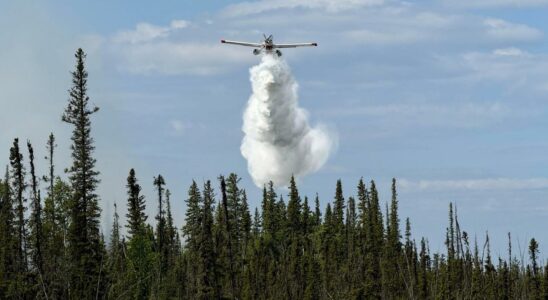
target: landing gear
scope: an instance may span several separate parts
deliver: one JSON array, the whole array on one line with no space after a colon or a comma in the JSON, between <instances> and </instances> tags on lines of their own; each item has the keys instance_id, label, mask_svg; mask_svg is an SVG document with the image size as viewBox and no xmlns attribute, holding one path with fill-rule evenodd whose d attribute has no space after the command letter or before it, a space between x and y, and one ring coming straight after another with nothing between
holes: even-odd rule
<instances>
[{"instance_id":1,"label":"landing gear","mask_svg":"<svg viewBox=\"0 0 548 300\"><path fill-rule=\"evenodd\" d=\"M279 58L280 57L282 56L282 52L279 50L275 50L275 52Z\"/></svg>"},{"instance_id":2,"label":"landing gear","mask_svg":"<svg viewBox=\"0 0 548 300\"><path fill-rule=\"evenodd\" d=\"M254 55L258 55L262 52L258 49L253 49L253 53Z\"/></svg>"}]
</instances>

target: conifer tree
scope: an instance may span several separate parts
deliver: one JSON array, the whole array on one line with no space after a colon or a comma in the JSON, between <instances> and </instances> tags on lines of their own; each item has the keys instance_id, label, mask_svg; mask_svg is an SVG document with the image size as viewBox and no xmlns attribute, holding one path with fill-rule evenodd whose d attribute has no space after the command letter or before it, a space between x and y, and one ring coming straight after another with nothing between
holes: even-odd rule
<instances>
[{"instance_id":1,"label":"conifer tree","mask_svg":"<svg viewBox=\"0 0 548 300\"><path fill-rule=\"evenodd\" d=\"M176 243L176 231L177 231L175 227L171 210L171 202L170 200L171 196L171 192L167 188L165 193L166 201L166 229L167 251L168 261L170 265L174 265L175 261L175 257L178 250Z\"/></svg>"},{"instance_id":2,"label":"conifer tree","mask_svg":"<svg viewBox=\"0 0 548 300\"><path fill-rule=\"evenodd\" d=\"M366 276L365 294L375 298L380 298L382 294L381 271L381 262L382 250L384 246L383 236L384 236L383 218L380 207L378 195L374 181L371 181L370 186L370 204L368 208L368 226L366 237L366 244L369 245L365 257L367 265Z\"/></svg>"},{"instance_id":3,"label":"conifer tree","mask_svg":"<svg viewBox=\"0 0 548 300\"><path fill-rule=\"evenodd\" d=\"M300 229L301 231L301 201L296 185L293 175L290 180L289 200L287 208L288 221L288 225L289 229L292 234L297 234Z\"/></svg>"},{"instance_id":4,"label":"conifer tree","mask_svg":"<svg viewBox=\"0 0 548 300\"><path fill-rule=\"evenodd\" d=\"M31 237L32 241L31 242L32 262L35 269L38 274L39 280L42 281L41 285L43 285L43 244L44 236L43 238L42 221L42 212L40 192L39 190L38 183L35 171L34 158L34 151L30 141L27 141L27 145L29 154L30 171L31 179L32 201L32 212L30 221Z\"/></svg>"},{"instance_id":5,"label":"conifer tree","mask_svg":"<svg viewBox=\"0 0 548 300\"><path fill-rule=\"evenodd\" d=\"M146 208L144 196L140 194L141 190L141 186L138 183L136 176L135 170L132 168L129 173L127 181L126 189L127 187L128 200L127 204L128 208L128 213L126 214L127 222L128 233L130 237L132 237L138 234L144 234L145 224L147 217L145 213L145 208Z\"/></svg>"},{"instance_id":6,"label":"conifer tree","mask_svg":"<svg viewBox=\"0 0 548 300\"><path fill-rule=\"evenodd\" d=\"M124 246L125 246L120 233L120 226L116 203L114 203L114 216L109 247L108 256L107 268L110 275L110 284L108 290L108 298L118 298L127 293L125 286L127 284L126 279L126 262Z\"/></svg>"},{"instance_id":7,"label":"conifer tree","mask_svg":"<svg viewBox=\"0 0 548 300\"><path fill-rule=\"evenodd\" d=\"M43 180L48 183L48 188L47 186L48 193L47 197L53 201L53 192L55 177L54 154L55 149L57 146L55 142L55 136L50 132L47 143L46 147L48 154L45 158L48 163L48 175L43 176ZM55 219L53 216L51 219Z\"/></svg>"},{"instance_id":8,"label":"conifer tree","mask_svg":"<svg viewBox=\"0 0 548 300\"><path fill-rule=\"evenodd\" d=\"M533 237L530 241L529 246L530 270L530 274L528 280L528 298L533 299L538 299L540 295L540 283L538 262L539 246L537 241Z\"/></svg>"},{"instance_id":9,"label":"conifer tree","mask_svg":"<svg viewBox=\"0 0 548 300\"><path fill-rule=\"evenodd\" d=\"M254 238L258 238L260 235L262 227L261 222L261 215L260 215L258 207L255 208L255 209L252 228L252 233Z\"/></svg>"},{"instance_id":10,"label":"conifer tree","mask_svg":"<svg viewBox=\"0 0 548 300\"><path fill-rule=\"evenodd\" d=\"M19 142L16 137L10 150L11 180L12 188L14 196L16 208L15 218L17 235L16 240L17 250L14 254L16 263L16 273L22 276L26 276L28 263L27 256L27 245L26 241L27 237L27 230L26 225L27 221L25 218L25 212L27 209L25 205L26 199L23 195L27 187L25 180L25 169L23 165L23 156L19 149Z\"/></svg>"},{"instance_id":11,"label":"conifer tree","mask_svg":"<svg viewBox=\"0 0 548 300\"><path fill-rule=\"evenodd\" d=\"M221 235L223 235L227 238L224 239L226 243L225 246L227 250L226 260L227 270L228 268L229 288L231 297L237 298L237 288L236 277L234 268L234 257L230 218L227 191L227 186L224 177L220 176L219 178L221 186L221 190L222 200L220 207L220 221L222 220L224 224L219 224Z\"/></svg>"},{"instance_id":12,"label":"conifer tree","mask_svg":"<svg viewBox=\"0 0 548 300\"><path fill-rule=\"evenodd\" d=\"M213 214L214 193L209 180L204 184L203 195L203 206L201 216L199 219L201 222L200 234L199 239L200 266L198 274L199 280L197 297L200 299L219 299L220 295L218 280L218 270L216 260L216 255L214 247L213 230L214 223Z\"/></svg>"},{"instance_id":13,"label":"conifer tree","mask_svg":"<svg viewBox=\"0 0 548 300\"><path fill-rule=\"evenodd\" d=\"M429 288L429 282L428 278L430 263L430 259L427 248L425 238L422 238L421 240L420 255L419 253L420 261L420 267L418 283L418 295L419 299L426 299L429 294L428 286Z\"/></svg>"},{"instance_id":14,"label":"conifer tree","mask_svg":"<svg viewBox=\"0 0 548 300\"><path fill-rule=\"evenodd\" d=\"M342 232L344 225L343 221L344 217L345 201L343 196L342 185L340 178L337 182L336 187L335 198L333 208L333 220L336 227L337 232Z\"/></svg>"},{"instance_id":15,"label":"conifer tree","mask_svg":"<svg viewBox=\"0 0 548 300\"><path fill-rule=\"evenodd\" d=\"M547 262L543 269L542 275L543 275L542 279L541 288L541 293L540 298L544 299L548 299L548 264Z\"/></svg>"},{"instance_id":16,"label":"conifer tree","mask_svg":"<svg viewBox=\"0 0 548 300\"><path fill-rule=\"evenodd\" d=\"M309 235L311 231L314 226L313 215L311 212L309 204L308 198L306 195L302 206L302 214L300 222L301 222L302 226L302 232L305 236Z\"/></svg>"},{"instance_id":17,"label":"conifer tree","mask_svg":"<svg viewBox=\"0 0 548 300\"><path fill-rule=\"evenodd\" d=\"M314 221L315 226L319 226L321 224L321 220L322 214L320 208L319 198L318 194L316 194L315 201L315 210L314 215L315 223Z\"/></svg>"},{"instance_id":18,"label":"conifer tree","mask_svg":"<svg viewBox=\"0 0 548 300\"><path fill-rule=\"evenodd\" d=\"M69 99L68 104L62 116L63 121L73 126L71 147L73 163L68 172L73 194L72 199L72 207L69 237L71 260L71 297L82 298L97 294L101 285L101 273L104 253L99 226L99 219L101 211L98 204L99 198L95 191L99 182L98 176L99 172L95 170L96 161L93 157L94 147L94 141L91 135L91 116L98 111L98 107L90 107L87 91L87 79L88 75L84 65L86 55L82 49L78 49L75 54L76 62L76 69L72 73L72 86L69 91Z\"/></svg>"},{"instance_id":19,"label":"conifer tree","mask_svg":"<svg viewBox=\"0 0 548 300\"><path fill-rule=\"evenodd\" d=\"M165 181L161 174L154 178L153 184L155 185L156 190L158 194L158 213L156 217L157 224L156 225L156 251L158 255L158 259L157 292L159 296L164 294L164 290L163 283L163 278L166 272L168 265L168 239L166 233L166 220L163 197L165 188L164 189Z\"/></svg>"},{"instance_id":20,"label":"conifer tree","mask_svg":"<svg viewBox=\"0 0 548 300\"><path fill-rule=\"evenodd\" d=\"M202 207L201 209L202 197L199 188L195 181L193 181L188 192L188 197L186 200L186 206L185 223L182 229L183 235L185 238L185 243L187 266L187 279L189 277L187 291L191 295L195 295L199 293L201 279L199 273L201 269L200 258L200 245L202 237L201 233L202 221Z\"/></svg>"},{"instance_id":21,"label":"conifer tree","mask_svg":"<svg viewBox=\"0 0 548 300\"><path fill-rule=\"evenodd\" d=\"M44 238L43 248L44 264L42 273L48 297L55 298L63 298L62 292L65 288L67 284L61 280L63 274L67 273L66 262L64 255L65 251L65 232L64 227L61 227L61 223L68 224L60 221L67 218L66 206L62 205L63 193L57 196L55 185L55 176L54 153L56 146L55 141L55 137L52 132L48 138L46 147L47 153L45 159L48 165L48 174L42 177L43 181L47 184L47 195L44 201L43 216L43 240Z\"/></svg>"},{"instance_id":22,"label":"conifer tree","mask_svg":"<svg viewBox=\"0 0 548 300\"><path fill-rule=\"evenodd\" d=\"M186 211L185 224L182 229L184 235L186 240L185 245L187 249L195 253L199 252L198 251L200 240L201 227L202 219L201 221L202 210L201 206L202 198L200 191L196 182L194 180L189 189L188 193L188 197L186 201Z\"/></svg>"},{"instance_id":23,"label":"conifer tree","mask_svg":"<svg viewBox=\"0 0 548 300\"><path fill-rule=\"evenodd\" d=\"M13 287L17 284L16 271L16 257L17 249L16 236L14 233L15 223L15 219L13 207L13 201L11 191L8 166L6 166L4 181L0 181L0 298L8 298L17 296L13 292Z\"/></svg>"},{"instance_id":24,"label":"conifer tree","mask_svg":"<svg viewBox=\"0 0 548 300\"><path fill-rule=\"evenodd\" d=\"M248 246L249 241L251 237L251 232L252 222L246 191L242 189L242 195L241 204L239 208L240 222L240 226L242 234L242 238L241 249L242 257L246 258L246 253Z\"/></svg>"},{"instance_id":25,"label":"conifer tree","mask_svg":"<svg viewBox=\"0 0 548 300\"><path fill-rule=\"evenodd\" d=\"M233 260L233 270L235 274L237 290L240 285L238 280L241 276L240 272L243 266L242 256L244 231L243 227L243 217L244 213L242 207L242 195L243 191L238 186L240 179L235 173L230 173L226 180L227 212L227 223L228 221L231 230L226 232L230 237Z\"/></svg>"},{"instance_id":26,"label":"conifer tree","mask_svg":"<svg viewBox=\"0 0 548 300\"><path fill-rule=\"evenodd\" d=\"M402 297L402 292L401 288L403 285L400 280L401 276L401 272L399 272L402 260L399 223L398 212L398 204L396 188L396 180L392 179L392 197L390 205L390 213L387 212L387 217L388 221L387 224L386 241L383 253L384 260L383 263L383 288L388 298L395 298Z\"/></svg>"},{"instance_id":27,"label":"conifer tree","mask_svg":"<svg viewBox=\"0 0 548 300\"><path fill-rule=\"evenodd\" d=\"M146 205L144 196L140 194L141 187L138 183L134 169L131 169L128 176L126 185L128 197L127 203L128 209L126 226L130 235L128 243L128 264L129 278L135 283L127 293L127 295L135 299L147 299L149 295L151 287L151 276L154 274L151 269L154 263L154 254L152 250L152 246L153 238L149 237L154 235L150 233L151 230L147 229L145 209Z\"/></svg>"},{"instance_id":28,"label":"conifer tree","mask_svg":"<svg viewBox=\"0 0 548 300\"><path fill-rule=\"evenodd\" d=\"M54 162L55 138L52 132L48 138L46 149L48 154L44 157L48 164L48 175L44 175L42 179L47 185L47 194L44 200L43 215L43 258L44 256L42 276L49 297L60 298L60 291L63 285L60 281L60 277L58 275L63 273L58 271L61 261L61 257L65 249L62 232L60 227L58 218L61 213L61 208L56 206L54 192L55 173Z\"/></svg>"}]
</instances>

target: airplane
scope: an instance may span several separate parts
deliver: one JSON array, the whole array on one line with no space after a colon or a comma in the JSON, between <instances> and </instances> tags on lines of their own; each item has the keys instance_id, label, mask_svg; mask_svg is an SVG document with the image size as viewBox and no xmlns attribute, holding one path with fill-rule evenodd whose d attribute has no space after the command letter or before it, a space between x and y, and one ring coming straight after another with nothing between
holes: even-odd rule
<instances>
[{"instance_id":1,"label":"airplane","mask_svg":"<svg viewBox=\"0 0 548 300\"><path fill-rule=\"evenodd\" d=\"M254 55L258 55L262 53L272 54L274 52L278 57L282 56L282 52L277 48L293 48L307 46L317 46L317 43L313 42L314 43L305 43L283 44L273 44L273 35L269 35L268 37L263 33L264 39L262 43L253 43L234 41L226 40L222 39L221 42L222 43L237 45L243 46L254 47L253 52Z\"/></svg>"}]
</instances>

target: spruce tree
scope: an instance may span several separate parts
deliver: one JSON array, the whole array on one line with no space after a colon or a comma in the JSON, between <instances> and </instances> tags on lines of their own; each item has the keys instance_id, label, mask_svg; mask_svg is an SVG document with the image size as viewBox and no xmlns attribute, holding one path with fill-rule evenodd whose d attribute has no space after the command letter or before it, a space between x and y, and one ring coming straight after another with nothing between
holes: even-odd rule
<instances>
[{"instance_id":1,"label":"spruce tree","mask_svg":"<svg viewBox=\"0 0 548 300\"><path fill-rule=\"evenodd\" d=\"M343 195L342 184L340 178L337 182L334 202L333 209L333 219L337 232L342 232L342 231L344 227L343 221L344 217L345 201Z\"/></svg>"},{"instance_id":2,"label":"spruce tree","mask_svg":"<svg viewBox=\"0 0 548 300\"><path fill-rule=\"evenodd\" d=\"M402 284L400 279L401 274L400 273L402 259L401 252L400 231L399 227L398 204L396 186L396 180L392 179L392 198L390 204L390 212L386 214L388 220L387 224L386 241L383 253L383 288L388 298L395 298L402 297Z\"/></svg>"},{"instance_id":3,"label":"spruce tree","mask_svg":"<svg viewBox=\"0 0 548 300\"><path fill-rule=\"evenodd\" d=\"M309 197L305 196L302 208L301 220L300 221L302 225L302 233L306 236L308 235L314 226L313 215L311 212L309 204L308 198Z\"/></svg>"},{"instance_id":4,"label":"spruce tree","mask_svg":"<svg viewBox=\"0 0 548 300\"><path fill-rule=\"evenodd\" d=\"M154 178L153 184L155 185L156 190L158 194L158 213L156 216L157 225L156 223L156 251L158 255L157 284L157 288L156 292L159 298L160 295L165 296L163 293L165 292L164 285L164 278L166 271L168 267L168 242L166 220L164 205L164 201L163 197L165 189L164 187L165 183L164 178L160 174Z\"/></svg>"},{"instance_id":5,"label":"spruce tree","mask_svg":"<svg viewBox=\"0 0 548 300\"><path fill-rule=\"evenodd\" d=\"M528 251L529 249L530 269L530 275L528 279L528 298L533 299L539 299L540 293L540 280L538 262L539 246L537 241L533 237L530 241Z\"/></svg>"},{"instance_id":6,"label":"spruce tree","mask_svg":"<svg viewBox=\"0 0 548 300\"><path fill-rule=\"evenodd\" d=\"M145 225L147 218L145 212L145 208L146 208L144 195L140 195L141 187L138 183L136 176L135 170L132 168L129 173L127 180L127 185L126 185L128 197L127 205L128 207L128 211L126 215L128 232L130 238L136 235L140 234L144 235Z\"/></svg>"},{"instance_id":7,"label":"spruce tree","mask_svg":"<svg viewBox=\"0 0 548 300\"><path fill-rule=\"evenodd\" d=\"M302 229L301 224L301 201L296 185L293 175L290 180L289 200L287 208L288 220L288 225L289 229L292 234L296 234Z\"/></svg>"},{"instance_id":8,"label":"spruce tree","mask_svg":"<svg viewBox=\"0 0 548 300\"><path fill-rule=\"evenodd\" d=\"M370 204L368 210L368 219L369 221L366 238L366 244L369 245L366 254L366 264L367 262L366 277L365 294L370 295L375 298L380 298L382 295L381 270L381 258L384 245L384 235L383 218L380 207L377 189L374 181L371 181L370 186Z\"/></svg>"},{"instance_id":9,"label":"spruce tree","mask_svg":"<svg viewBox=\"0 0 548 300\"><path fill-rule=\"evenodd\" d=\"M128 232L130 234L128 242L128 265L129 277L135 283L128 292L128 295L135 299L146 299L149 297L151 288L151 278L154 273L151 271L155 257L152 249L153 239L148 235L153 236L153 234L149 234L146 223L147 217L145 213L145 200L144 196L140 194L142 188L138 183L134 169L131 169L128 176L126 185L128 198L127 202L128 212L126 215Z\"/></svg>"},{"instance_id":10,"label":"spruce tree","mask_svg":"<svg viewBox=\"0 0 548 300\"><path fill-rule=\"evenodd\" d=\"M200 235L201 231L201 227L202 221L201 219L202 211L201 205L202 201L202 197L199 189L197 184L194 180L189 189L188 193L188 197L186 201L186 212L185 223L182 229L186 241L184 246L190 251L197 253L201 237Z\"/></svg>"},{"instance_id":11,"label":"spruce tree","mask_svg":"<svg viewBox=\"0 0 548 300\"><path fill-rule=\"evenodd\" d=\"M62 205L58 205L61 201L55 192L55 176L54 153L56 145L54 135L51 133L48 138L46 147L47 153L45 159L48 165L48 174L42 178L47 185L47 194L44 201L43 216L43 236L44 240L43 247L44 264L43 269L43 275L48 297L55 298L63 298L62 291L66 285L61 279L61 275L67 272L60 270L67 266L63 257L65 251L64 232L60 225L60 219L66 218L65 210Z\"/></svg>"},{"instance_id":12,"label":"spruce tree","mask_svg":"<svg viewBox=\"0 0 548 300\"><path fill-rule=\"evenodd\" d=\"M91 116L98 111L98 107L90 107L87 91L87 82L88 74L84 65L86 55L82 49L78 49L75 54L76 62L75 71L72 72L72 86L69 91L69 97L68 104L62 116L63 121L73 126L71 147L73 163L71 167L67 170L72 188L71 218L69 232L69 241L71 257L71 297L82 298L87 298L100 292L101 278L104 250L101 239L99 220L101 211L98 203L99 197L95 192L99 181L98 177L99 172L95 170L96 161L93 157L94 147L94 141L91 135Z\"/></svg>"},{"instance_id":13,"label":"spruce tree","mask_svg":"<svg viewBox=\"0 0 548 300\"><path fill-rule=\"evenodd\" d=\"M250 240L251 236L252 221L248 202L246 190L242 190L242 195L241 204L239 208L240 222L240 226L242 234L241 252L243 257L246 257L247 252L248 244Z\"/></svg>"},{"instance_id":14,"label":"spruce tree","mask_svg":"<svg viewBox=\"0 0 548 300\"><path fill-rule=\"evenodd\" d=\"M425 239L423 237L421 240L421 244L419 257L420 261L420 267L418 283L418 295L419 299L426 299L429 294L428 286L429 288L429 282L428 278L430 265L430 259Z\"/></svg>"},{"instance_id":15,"label":"spruce tree","mask_svg":"<svg viewBox=\"0 0 548 300\"><path fill-rule=\"evenodd\" d=\"M34 161L34 151L31 143L27 140L27 144L29 155L30 171L31 179L32 201L32 210L30 222L31 236L31 244L32 260L34 268L37 273L42 286L44 285L43 280L43 241L44 241L42 225L42 213L41 200L37 177L36 176Z\"/></svg>"},{"instance_id":16,"label":"spruce tree","mask_svg":"<svg viewBox=\"0 0 548 300\"><path fill-rule=\"evenodd\" d=\"M301 201L294 177L292 175L290 182L289 200L287 207L287 231L288 236L285 238L288 244L289 252L286 256L284 265L287 265L287 273L286 278L290 284L287 286L289 297L295 299L302 298L302 291L306 288L303 286L304 276L304 269L302 253L303 251L303 238L302 209Z\"/></svg>"},{"instance_id":17,"label":"spruce tree","mask_svg":"<svg viewBox=\"0 0 548 300\"><path fill-rule=\"evenodd\" d=\"M12 188L16 207L15 211L16 233L17 249L14 255L16 262L16 273L22 276L26 276L28 263L27 256L27 227L26 229L27 221L25 218L26 204L26 198L24 197L24 193L27 187L25 180L26 171L23 165L23 156L20 151L18 138L15 138L10 152L11 180Z\"/></svg>"},{"instance_id":18,"label":"spruce tree","mask_svg":"<svg viewBox=\"0 0 548 300\"><path fill-rule=\"evenodd\" d=\"M126 294L126 269L125 246L120 233L121 226L120 226L116 203L114 203L114 217L112 226L108 256L107 268L110 275L110 285L107 292L108 297L113 299L118 298Z\"/></svg>"},{"instance_id":19,"label":"spruce tree","mask_svg":"<svg viewBox=\"0 0 548 300\"><path fill-rule=\"evenodd\" d=\"M315 226L319 226L321 224L321 220L322 214L320 209L320 205L319 198L318 194L316 194L315 201L314 222Z\"/></svg>"},{"instance_id":20,"label":"spruce tree","mask_svg":"<svg viewBox=\"0 0 548 300\"><path fill-rule=\"evenodd\" d=\"M13 229L16 228L14 211L13 208L13 201L11 191L8 166L6 168L4 181L0 181L0 298L5 299L16 296L13 287L17 284L16 269L17 237Z\"/></svg>"},{"instance_id":21,"label":"spruce tree","mask_svg":"<svg viewBox=\"0 0 548 300\"><path fill-rule=\"evenodd\" d=\"M216 255L214 246L213 231L214 222L213 215L214 193L210 180L204 184L203 195L203 204L201 216L201 225L199 238L199 243L200 265L198 275L198 293L197 295L199 299L219 299L220 293L218 282L218 270L216 260Z\"/></svg>"},{"instance_id":22,"label":"spruce tree","mask_svg":"<svg viewBox=\"0 0 548 300\"><path fill-rule=\"evenodd\" d=\"M166 201L166 234L167 246L166 244L167 251L168 261L170 265L174 265L176 252L179 250L176 244L176 233L177 229L175 227L172 214L171 207L171 202L170 200L171 196L171 192L167 188L165 193Z\"/></svg>"},{"instance_id":23,"label":"spruce tree","mask_svg":"<svg viewBox=\"0 0 548 300\"><path fill-rule=\"evenodd\" d=\"M223 279L223 285L226 292L225 294L233 298L237 297L238 292L235 265L235 258L232 239L232 223L230 220L227 186L224 176L220 175L219 179L221 187L221 200L217 210L216 217L217 222L216 231L216 249L218 249L219 267L225 270L225 275Z\"/></svg>"}]
</instances>

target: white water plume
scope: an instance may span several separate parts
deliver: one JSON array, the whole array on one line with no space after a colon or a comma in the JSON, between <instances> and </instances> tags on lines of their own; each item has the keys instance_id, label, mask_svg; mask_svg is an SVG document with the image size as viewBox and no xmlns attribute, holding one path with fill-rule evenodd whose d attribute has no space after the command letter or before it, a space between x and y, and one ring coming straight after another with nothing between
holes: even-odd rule
<instances>
[{"instance_id":1,"label":"white water plume","mask_svg":"<svg viewBox=\"0 0 548 300\"><path fill-rule=\"evenodd\" d=\"M298 86L293 77L287 63L281 59L268 54L263 56L261 63L250 69L250 78L252 86L252 94L249 100L243 116L243 130L245 134L241 147L241 152L248 163L248 170L255 184L260 187L272 180L276 186L287 186L291 176L300 177L316 171L323 166L336 143L336 137L323 126L312 127L308 124L308 112L298 106Z\"/></svg>"}]
</instances>

